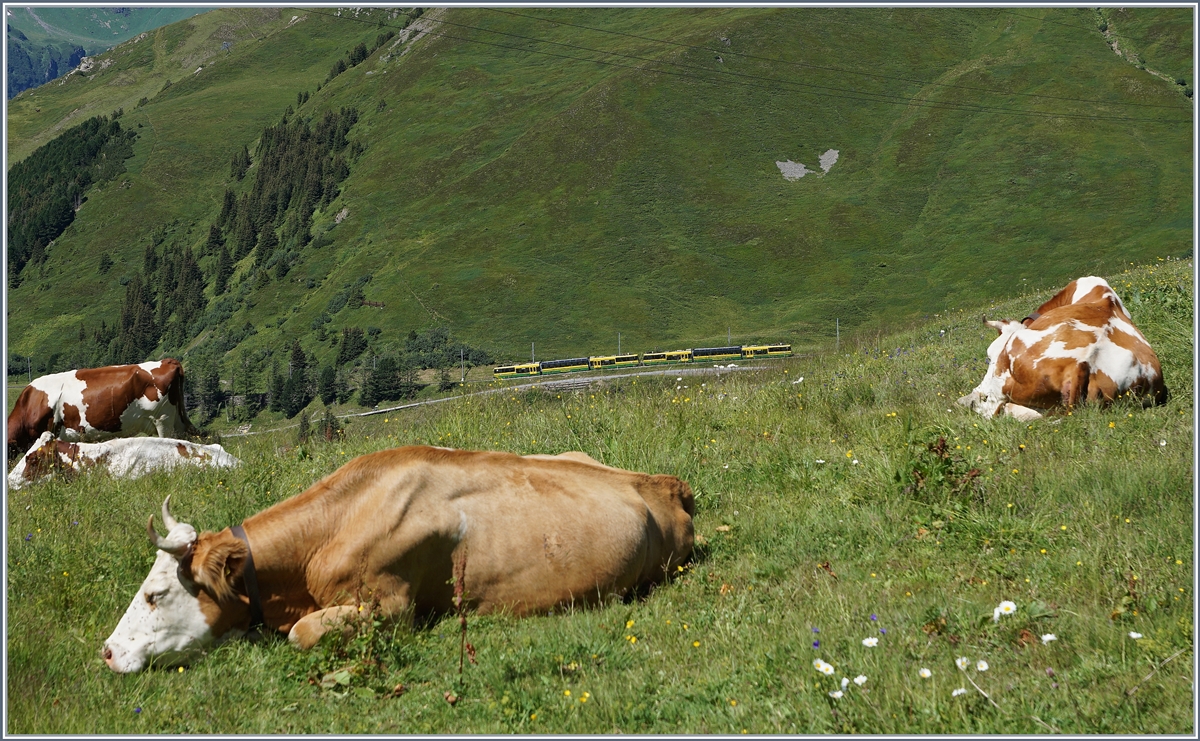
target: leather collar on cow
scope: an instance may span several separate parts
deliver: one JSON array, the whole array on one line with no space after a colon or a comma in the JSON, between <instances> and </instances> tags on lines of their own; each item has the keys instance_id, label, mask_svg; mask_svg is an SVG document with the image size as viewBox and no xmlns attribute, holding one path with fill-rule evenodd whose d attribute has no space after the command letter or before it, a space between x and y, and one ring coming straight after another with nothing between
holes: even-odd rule
<instances>
[{"instance_id":1,"label":"leather collar on cow","mask_svg":"<svg viewBox=\"0 0 1200 741\"><path fill-rule=\"evenodd\" d=\"M1034 311L1029 315L1022 319L1022 323L1027 327L1029 326L1041 316L1040 312Z\"/></svg>"},{"instance_id":2,"label":"leather collar on cow","mask_svg":"<svg viewBox=\"0 0 1200 741\"><path fill-rule=\"evenodd\" d=\"M235 525L230 528L232 534L246 544L247 552L243 568L243 579L250 602L251 615L249 628L253 629L264 624L263 613L252 552L248 539L242 525Z\"/></svg>"}]
</instances>

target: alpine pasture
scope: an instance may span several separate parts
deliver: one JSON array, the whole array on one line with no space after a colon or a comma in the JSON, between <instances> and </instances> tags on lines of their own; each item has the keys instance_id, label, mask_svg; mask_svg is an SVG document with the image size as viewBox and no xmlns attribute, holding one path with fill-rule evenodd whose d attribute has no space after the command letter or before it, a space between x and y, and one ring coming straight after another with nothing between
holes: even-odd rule
<instances>
[{"instance_id":1,"label":"alpine pasture","mask_svg":"<svg viewBox=\"0 0 1200 741\"><path fill-rule=\"evenodd\" d=\"M305 8L218 8L129 39L71 76L16 95L7 108L10 178L55 186L72 174L62 136L90 120L95 161L71 193L35 188L47 208L7 285L9 403L29 375L165 357L181 359L203 422L244 465L234 471L174 470L124 482L99 473L7 491L7 732L32 734L237 733L1195 733L1193 8ZM155 559L144 525L169 493L178 521L217 531L303 490L356 455L411 443L536 453L579 450L610 466L682 477L697 495L695 558L658 589L601 607L522 618L452 614L412 631L366 619L356 634L297 653L278 634L222 645L184 668L116 676L98 654ZM1020 319L1076 277L1106 276L1159 356L1171 395L1163 406L1080 407L1033 423L980 417L954 403L982 379L991 332L979 317ZM440 403L369 416L368 378L411 360L407 340L441 331L499 361L553 357L789 341L797 356L699 375L602 376L586 390L522 390L493 382L482 360L461 386L444 362L420 366L449 380L419 393ZM304 372L286 378L303 404L254 410L233 400L281 396L289 366L341 384L328 410L308 390ZM300 412L343 415L344 434L298 440ZM321 194L305 201L281 164L303 161ZM283 146L322 138L325 149Z\"/></svg>"},{"instance_id":2,"label":"alpine pasture","mask_svg":"<svg viewBox=\"0 0 1200 741\"><path fill-rule=\"evenodd\" d=\"M295 443L295 430L223 441L245 465L234 472L180 471L122 483L99 475L35 486L8 495L8 731L14 733L607 733L612 732L747 733L1192 733L1193 727L1194 266L1191 260L1161 260L1107 276L1162 361L1172 398L1164 406L1083 407L1030 424L1008 419L983 420L952 402L980 380L991 335L979 315L1019 317L1054 293L1047 291L941 312L901 333L844 340L837 355L828 349L744 372L612 380L583 391L491 394L349 421L343 440ZM523 619L466 616L465 639L476 651L459 672L462 627L455 614L412 632L367 622L358 634L297 653L280 636L223 645L184 669L117 676L97 654L154 559L143 525L170 492L175 515L201 529L221 529L304 488L355 455L410 442L535 453L581 450L609 465L681 476L696 491L699 547L691 564L664 586L626 603Z\"/></svg>"}]
</instances>

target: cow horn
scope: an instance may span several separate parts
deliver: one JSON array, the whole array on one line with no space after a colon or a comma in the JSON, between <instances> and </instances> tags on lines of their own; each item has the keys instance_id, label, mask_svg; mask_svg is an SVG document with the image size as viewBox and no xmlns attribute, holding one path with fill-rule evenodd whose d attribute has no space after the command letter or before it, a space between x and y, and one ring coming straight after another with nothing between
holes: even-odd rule
<instances>
[{"instance_id":1,"label":"cow horn","mask_svg":"<svg viewBox=\"0 0 1200 741\"><path fill-rule=\"evenodd\" d=\"M162 518L165 526L169 531L175 528L178 523L171 515L169 509L169 505L170 495L167 496L162 505Z\"/></svg>"},{"instance_id":2,"label":"cow horn","mask_svg":"<svg viewBox=\"0 0 1200 741\"><path fill-rule=\"evenodd\" d=\"M183 556L188 549L189 543L175 543L168 539L158 535L153 526L153 516L148 517L147 528L147 533L152 543L155 547L168 553L178 558Z\"/></svg>"}]
</instances>

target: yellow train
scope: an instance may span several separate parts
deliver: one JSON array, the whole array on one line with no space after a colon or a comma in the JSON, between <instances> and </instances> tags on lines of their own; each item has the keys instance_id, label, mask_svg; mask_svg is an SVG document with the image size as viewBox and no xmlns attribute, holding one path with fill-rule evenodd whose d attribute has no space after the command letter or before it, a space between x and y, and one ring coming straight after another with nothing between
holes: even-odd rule
<instances>
[{"instance_id":1,"label":"yellow train","mask_svg":"<svg viewBox=\"0 0 1200 741\"><path fill-rule=\"evenodd\" d=\"M634 354L582 357L499 366L494 369L494 378L510 378L612 368L749 359L765 357L788 357L793 354L790 343L704 348Z\"/></svg>"}]
</instances>

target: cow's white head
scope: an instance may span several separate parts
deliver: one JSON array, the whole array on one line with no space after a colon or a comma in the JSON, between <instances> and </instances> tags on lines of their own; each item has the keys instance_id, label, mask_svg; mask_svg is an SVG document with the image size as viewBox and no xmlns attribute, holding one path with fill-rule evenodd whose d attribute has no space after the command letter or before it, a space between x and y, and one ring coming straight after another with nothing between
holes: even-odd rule
<instances>
[{"instance_id":1,"label":"cow's white head","mask_svg":"<svg viewBox=\"0 0 1200 741\"><path fill-rule=\"evenodd\" d=\"M169 534L163 538L154 531L152 516L147 524L149 539L159 550L153 567L112 634L104 643L102 655L106 664L117 673L139 672L152 662L161 666L173 666L185 663L205 649L245 633L250 617L244 596L240 600L233 590L234 580L240 581L246 550L242 542L223 533L204 533L198 536L191 524L176 522L169 513L169 495L163 504L162 517Z\"/></svg>"},{"instance_id":2,"label":"cow's white head","mask_svg":"<svg viewBox=\"0 0 1200 741\"><path fill-rule=\"evenodd\" d=\"M998 336L989 346L987 352L989 364L983 380L972 392L958 399L958 403L989 419L996 416L1008 400L1003 390L1006 381L1011 374L1007 354L1015 334L1025 328L1022 322L1013 320L992 321L985 318L983 323L993 328L998 332Z\"/></svg>"}]
</instances>

